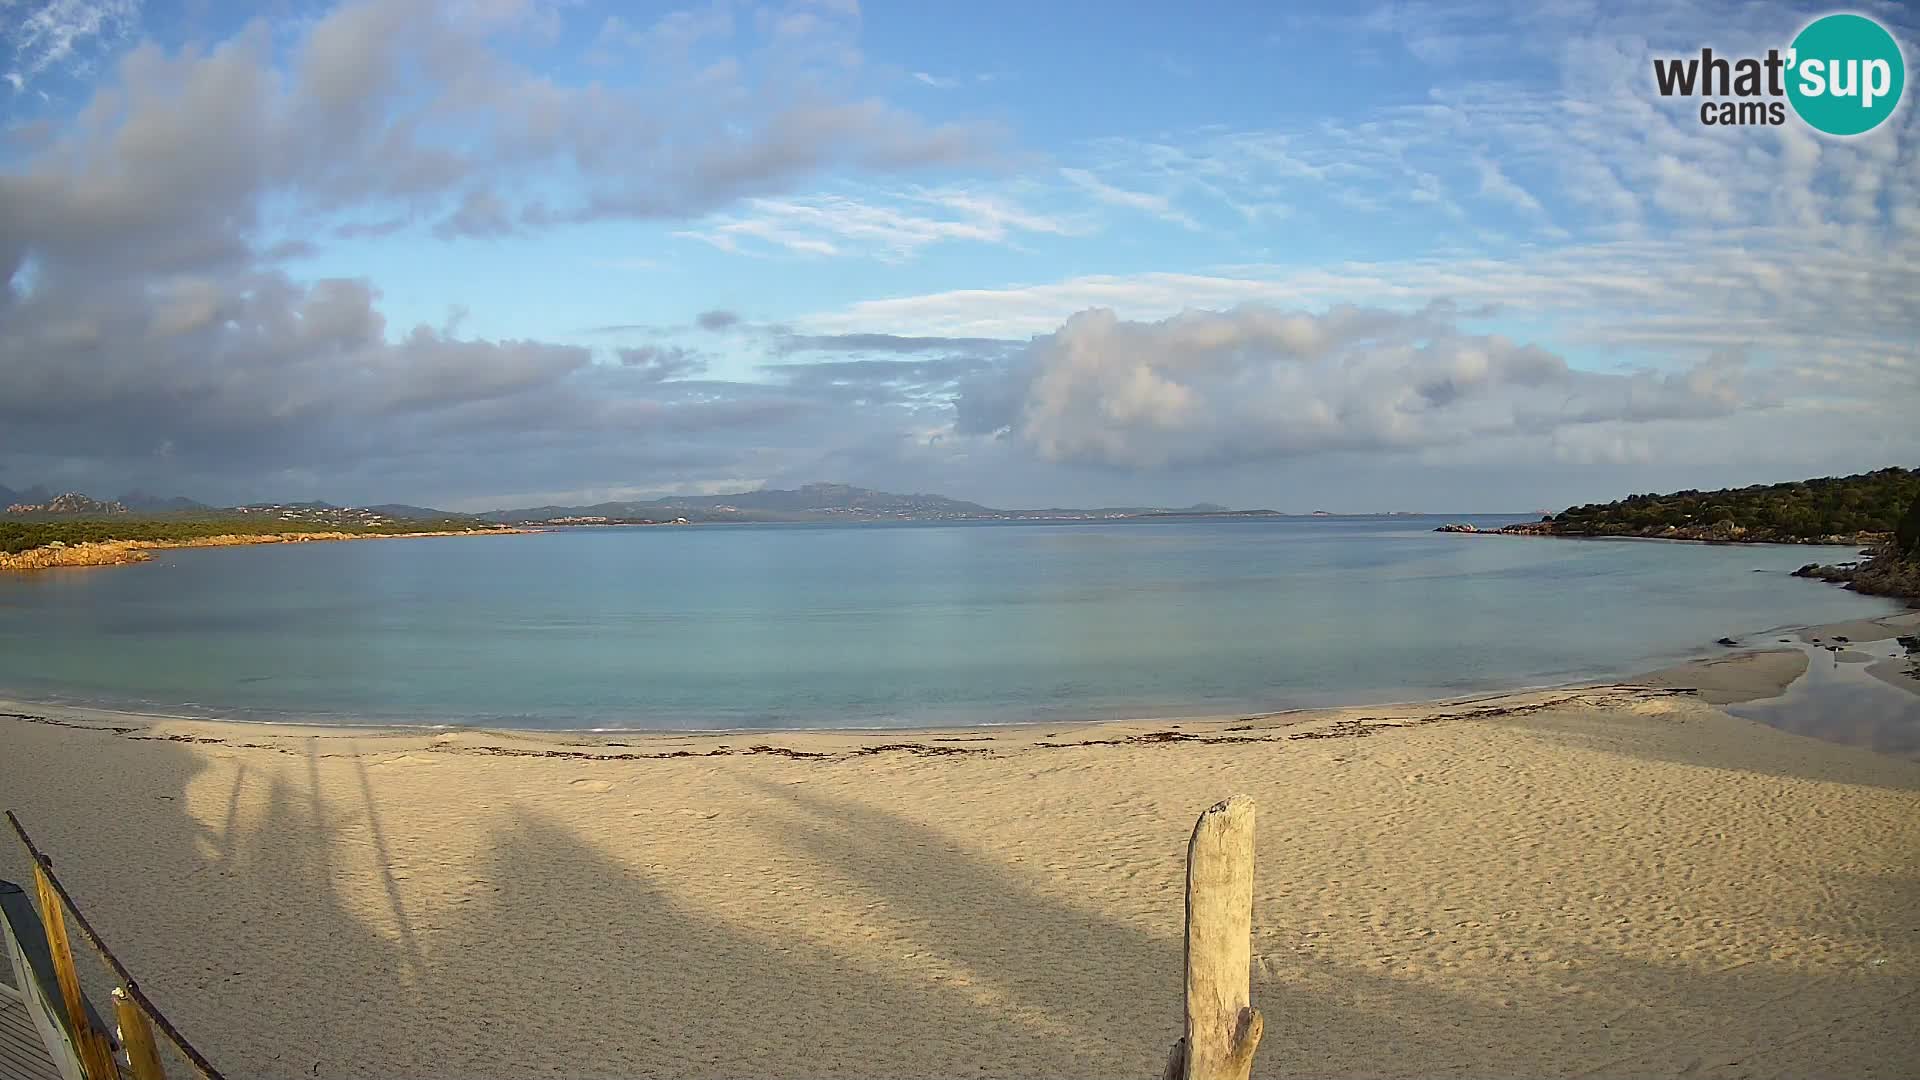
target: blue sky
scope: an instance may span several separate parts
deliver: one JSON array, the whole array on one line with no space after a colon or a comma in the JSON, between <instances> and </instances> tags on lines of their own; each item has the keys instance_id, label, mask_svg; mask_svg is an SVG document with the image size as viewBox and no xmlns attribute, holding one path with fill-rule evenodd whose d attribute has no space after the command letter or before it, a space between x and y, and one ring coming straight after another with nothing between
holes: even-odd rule
<instances>
[{"instance_id":1,"label":"blue sky","mask_svg":"<svg viewBox=\"0 0 1920 1080\"><path fill-rule=\"evenodd\" d=\"M12 281L0 334L0 484L179 491L205 499L302 496L479 507L839 480L1014 504L1155 501L1352 509L1535 509L1655 488L1770 480L1920 461L1919 404L1920 185L1912 108L1856 139L1831 139L1801 124L1717 129L1652 89L1651 57L1780 48L1823 7L1786 4L1543 3L1243 5L712 3L691 7L537 2L243 5L18 1L0 8L0 252ZM1910 49L1915 18L1897 5L1865 6Z\"/></svg>"}]
</instances>

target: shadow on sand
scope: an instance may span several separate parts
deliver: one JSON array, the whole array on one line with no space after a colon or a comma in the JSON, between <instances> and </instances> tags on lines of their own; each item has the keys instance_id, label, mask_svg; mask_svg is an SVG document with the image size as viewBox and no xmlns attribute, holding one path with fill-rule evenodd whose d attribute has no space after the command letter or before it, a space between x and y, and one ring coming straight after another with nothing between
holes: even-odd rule
<instances>
[{"instance_id":1,"label":"shadow on sand","mask_svg":"<svg viewBox=\"0 0 1920 1080\"><path fill-rule=\"evenodd\" d=\"M78 897L161 1005L231 1077L384 1078L791 1076L1155 1076L1179 1025L1179 892L1154 930L1105 918L1041 890L1025 872L921 823L864 804L768 782L759 761L730 763L731 778L773 802L752 828L885 904L887 919L945 967L975 974L963 983L910 960L882 965L774 924L742 928L694 908L633 863L614 859L538 808L507 801L459 898L420 910L406 903L408 865L434 856L418 839L397 854L380 802L380 781L355 759L358 805L323 798L317 749L297 769L236 752L224 823L205 823L185 811L185 789L210 762L201 752L158 741L140 743L138 782L107 769L71 791L36 788L28 755L0 768L0 791L28 820L96 822L88 836L39 830ZM1255 999L1269 1019L1255 1075L1635 1075L1689 1066L1701 1077L1819 1063L1780 1055L1841 1020L1819 1006L1820 979L1759 966L1719 972L1651 965L1600 950L1566 956L1563 998L1517 1004L1496 987L1467 986L1326 962L1294 948L1305 914L1271 904L1257 912ZM1903 878L1864 919L1910 926L1914 883ZM1671 988L1666 1000L1715 1003L1657 1012L1620 991L1653 978ZM1886 1016L1856 1016L1831 1030L1900 1042L1892 1004ZM1285 823L1262 821L1261 858L1285 859ZM181 925L143 934L159 910L176 911ZM19 875L21 862L9 851L3 872Z\"/></svg>"}]
</instances>

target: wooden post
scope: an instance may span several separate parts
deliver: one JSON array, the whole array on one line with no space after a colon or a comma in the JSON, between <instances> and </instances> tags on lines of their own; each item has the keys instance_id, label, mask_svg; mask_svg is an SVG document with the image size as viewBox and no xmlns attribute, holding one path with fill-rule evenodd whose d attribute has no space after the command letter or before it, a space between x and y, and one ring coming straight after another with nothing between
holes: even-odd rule
<instances>
[{"instance_id":1,"label":"wooden post","mask_svg":"<svg viewBox=\"0 0 1920 1080\"><path fill-rule=\"evenodd\" d=\"M130 995L125 986L114 988L112 995L121 1042L127 1053L130 1070L134 1080L166 1080L149 1021Z\"/></svg>"},{"instance_id":2,"label":"wooden post","mask_svg":"<svg viewBox=\"0 0 1920 1080\"><path fill-rule=\"evenodd\" d=\"M35 882L41 917L76 1051L88 1080L117 1080L117 1070L110 1043L105 1033L97 1031L92 1025L74 963L66 928L64 906L44 866L35 862Z\"/></svg>"},{"instance_id":3,"label":"wooden post","mask_svg":"<svg viewBox=\"0 0 1920 1080\"><path fill-rule=\"evenodd\" d=\"M1247 1080L1264 1024L1260 1012L1251 1006L1251 946L1255 805L1249 797L1237 795L1206 810L1198 820L1189 843L1186 903L1184 1035L1172 1048L1163 1077L1167 1080Z\"/></svg>"}]
</instances>

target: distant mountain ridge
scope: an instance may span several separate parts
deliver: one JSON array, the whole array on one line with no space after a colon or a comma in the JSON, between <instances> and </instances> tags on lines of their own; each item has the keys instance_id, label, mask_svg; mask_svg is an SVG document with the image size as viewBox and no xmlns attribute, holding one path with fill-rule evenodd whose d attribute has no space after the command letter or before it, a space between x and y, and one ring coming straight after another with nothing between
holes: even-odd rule
<instances>
[{"instance_id":1,"label":"distant mountain ridge","mask_svg":"<svg viewBox=\"0 0 1920 1080\"><path fill-rule=\"evenodd\" d=\"M829 515L864 515L880 518L951 519L989 516L997 512L979 504L928 494L898 494L833 483L813 483L794 489L769 489L712 495L669 496L648 500L613 501L579 506L549 506L493 511L477 515L486 520L517 521L562 517L667 520L679 517L703 520L790 520Z\"/></svg>"},{"instance_id":2,"label":"distant mountain ridge","mask_svg":"<svg viewBox=\"0 0 1920 1080\"><path fill-rule=\"evenodd\" d=\"M459 514L421 506L393 503L351 508L317 500L298 502L258 502L220 508L183 497L163 497L136 490L111 503L74 493L50 497L42 486L16 492L0 486L0 505L19 515L74 517L117 515L176 516L205 515L268 515L293 519L361 524L380 519L397 521L470 519L506 524L562 524L877 521L1085 520L1195 516L1281 516L1270 510L1232 510L1214 503L1197 503L1187 507L1130 506L1009 510L930 493L900 494L839 483L812 483L791 489L772 488L710 495L678 495L580 505L550 505Z\"/></svg>"},{"instance_id":3,"label":"distant mountain ridge","mask_svg":"<svg viewBox=\"0 0 1920 1080\"><path fill-rule=\"evenodd\" d=\"M1005 510L935 494L899 494L838 483L811 483L795 489L771 489L712 495L680 496L568 506L557 505L490 511L477 515L483 520L505 523L609 524L627 522L794 522L843 520L891 521L1075 520L1156 516L1233 514L1246 515L1275 515L1274 510L1232 511L1214 504L1197 504L1186 508L1122 507L1074 509Z\"/></svg>"},{"instance_id":4,"label":"distant mountain ridge","mask_svg":"<svg viewBox=\"0 0 1920 1080\"><path fill-rule=\"evenodd\" d=\"M162 513L200 511L211 509L210 505L185 497L165 497L152 495L139 488L122 495L117 501L133 512L158 512Z\"/></svg>"},{"instance_id":5,"label":"distant mountain ridge","mask_svg":"<svg viewBox=\"0 0 1920 1080\"><path fill-rule=\"evenodd\" d=\"M38 503L8 503L5 513L19 515L45 515L90 516L125 515L129 512L128 507L120 502L104 502L76 492L67 492Z\"/></svg>"}]
</instances>

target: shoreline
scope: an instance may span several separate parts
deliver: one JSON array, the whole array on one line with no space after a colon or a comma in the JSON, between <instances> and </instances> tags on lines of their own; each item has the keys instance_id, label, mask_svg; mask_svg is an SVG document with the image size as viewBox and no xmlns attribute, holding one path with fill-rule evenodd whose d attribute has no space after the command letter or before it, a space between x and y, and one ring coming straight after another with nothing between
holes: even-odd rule
<instances>
[{"instance_id":1,"label":"shoreline","mask_svg":"<svg viewBox=\"0 0 1920 1080\"><path fill-rule=\"evenodd\" d=\"M53 569L128 565L151 561L153 551L165 550L334 541L493 535L523 535L541 531L516 526L484 529L378 533L331 531L247 534L239 533L163 541L129 540L92 541L72 544L43 545L12 554L0 553L0 571L25 572Z\"/></svg>"},{"instance_id":2,"label":"shoreline","mask_svg":"<svg viewBox=\"0 0 1920 1080\"><path fill-rule=\"evenodd\" d=\"M1533 528L1509 526L1487 529L1442 527L1429 531L1451 535L1525 537L1581 541L1642 541L1736 547L1812 547L1863 548L1886 541L1887 534L1860 534L1860 539L1755 539L1595 533L1562 533Z\"/></svg>"},{"instance_id":3,"label":"shoreline","mask_svg":"<svg viewBox=\"0 0 1920 1080\"><path fill-rule=\"evenodd\" d=\"M24 722L150 738L249 746L243 739L340 738L425 741L432 745L485 746L490 739L510 754L543 747L606 760L661 759L687 756L793 752L808 756L872 753L875 747L941 753L911 742L1013 742L1039 732L1055 732L1032 746L1105 745L1115 738L1168 742L1250 742L1225 736L1300 726L1312 730L1382 713L1414 713L1434 719L1453 718L1488 709L1529 711L1578 699L1617 696L1630 700L1643 691L1692 695L1714 707L1779 697L1807 670L1806 656L1799 647L1775 647L1787 635L1803 645L1835 640L1856 643L1886 641L1920 631L1920 610L1822 625L1778 628L1753 635L1778 639L1770 643L1739 646L1621 677L1530 687L1473 691L1454 696L1217 713L1014 721L998 723L772 728L523 728L501 725L447 723L324 723L291 719L228 719L41 701L0 695L0 722ZM1871 673L1891 687L1920 696L1920 682L1877 664ZM591 754L592 747L621 753ZM1149 738L1175 731L1177 738Z\"/></svg>"},{"instance_id":4,"label":"shoreline","mask_svg":"<svg viewBox=\"0 0 1920 1080\"><path fill-rule=\"evenodd\" d=\"M601 734L280 726L143 717L74 708L1 718L0 805L17 811L83 909L161 1008L226 1074L274 1080L319 1077L747 1076L1135 1076L1156 1071L1180 1025L1183 860L1195 813L1232 793L1258 801L1251 996L1287 1033L1263 1047L1253 1075L1731 1076L1904 1074L1920 1057L1909 1005L1919 988L1920 761L1811 738L1731 715L1714 702L1776 697L1809 670L1806 652L1781 645L1697 660L1630 680L1420 703L1223 716L904 731ZM1767 636L1860 642L1920 624L1909 612ZM0 845L0 876L21 881L24 860ZM82 958L82 983L104 996L104 970Z\"/></svg>"}]
</instances>

